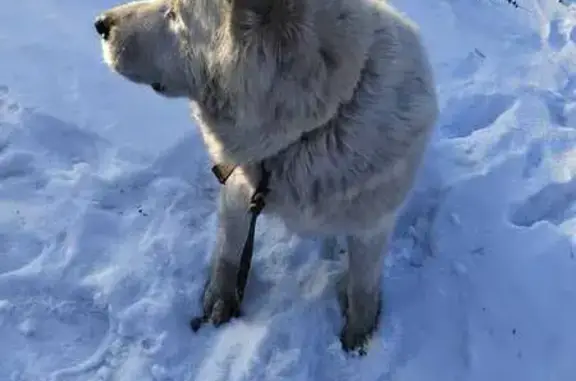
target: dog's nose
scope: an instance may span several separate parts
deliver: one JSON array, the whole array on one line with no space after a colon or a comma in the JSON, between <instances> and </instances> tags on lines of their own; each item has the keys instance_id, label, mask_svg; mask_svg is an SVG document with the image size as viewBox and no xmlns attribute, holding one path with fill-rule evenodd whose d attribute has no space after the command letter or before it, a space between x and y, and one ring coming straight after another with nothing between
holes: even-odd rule
<instances>
[{"instance_id":1,"label":"dog's nose","mask_svg":"<svg viewBox=\"0 0 576 381\"><path fill-rule=\"evenodd\" d=\"M103 39L107 39L110 33L111 28L113 25L112 19L109 16L105 15L100 15L95 21L94 25L97 32Z\"/></svg>"}]
</instances>

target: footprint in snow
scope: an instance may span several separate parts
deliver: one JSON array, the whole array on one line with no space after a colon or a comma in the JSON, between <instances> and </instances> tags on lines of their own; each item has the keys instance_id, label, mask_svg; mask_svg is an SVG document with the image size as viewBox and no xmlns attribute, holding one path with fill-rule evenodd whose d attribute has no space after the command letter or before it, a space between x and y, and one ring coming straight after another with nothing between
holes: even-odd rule
<instances>
[{"instance_id":1,"label":"footprint in snow","mask_svg":"<svg viewBox=\"0 0 576 381\"><path fill-rule=\"evenodd\" d=\"M92 163L98 161L109 146L108 142L96 134L30 107L25 107L13 100L8 87L0 85L0 153L9 146L15 146L19 149L28 151L37 157L41 157L48 165L71 165L81 162Z\"/></svg>"},{"instance_id":2,"label":"footprint in snow","mask_svg":"<svg viewBox=\"0 0 576 381\"><path fill-rule=\"evenodd\" d=\"M0 380L8 380L15 377L22 380L43 379L49 374L59 369L70 367L90 357L98 348L109 330L108 316L105 310L95 304L90 294L75 287L56 287L52 285L40 285L31 278L16 284L5 282L0 284L0 334L3 348L0 352Z\"/></svg>"},{"instance_id":3,"label":"footprint in snow","mask_svg":"<svg viewBox=\"0 0 576 381\"><path fill-rule=\"evenodd\" d=\"M9 144L9 139L13 132L14 125L18 123L19 119L19 114L20 108L19 104L13 101L10 96L9 89L7 86L0 85L0 156Z\"/></svg>"},{"instance_id":4,"label":"footprint in snow","mask_svg":"<svg viewBox=\"0 0 576 381\"><path fill-rule=\"evenodd\" d=\"M22 143L32 146L29 148L54 165L64 166L68 167L78 163L97 163L102 157L105 152L110 148L108 142L99 136L89 131L84 130L73 124L61 120L53 116L36 111L32 109L23 109L21 115L21 119L22 129L27 132L26 141L22 135Z\"/></svg>"},{"instance_id":5,"label":"footprint in snow","mask_svg":"<svg viewBox=\"0 0 576 381\"><path fill-rule=\"evenodd\" d=\"M459 78L470 78L481 68L486 57L479 49L475 49L475 50L469 53L467 57L460 62L454 69L453 76Z\"/></svg>"},{"instance_id":6,"label":"footprint in snow","mask_svg":"<svg viewBox=\"0 0 576 381\"><path fill-rule=\"evenodd\" d=\"M576 178L564 183L552 183L544 187L524 201L512 207L509 216L511 222L516 225L524 227L529 227L541 221L546 221L558 226L571 219L576 218Z\"/></svg>"},{"instance_id":7,"label":"footprint in snow","mask_svg":"<svg viewBox=\"0 0 576 381\"><path fill-rule=\"evenodd\" d=\"M511 108L516 100L515 96L504 94L495 93L493 94L477 94L465 96L461 98L453 98L448 102L443 111L440 120L440 132L447 138L460 138L469 136L474 132L488 127L498 119L498 117Z\"/></svg>"},{"instance_id":8,"label":"footprint in snow","mask_svg":"<svg viewBox=\"0 0 576 381\"><path fill-rule=\"evenodd\" d=\"M569 34L565 31L564 20L562 19L554 19L549 23L548 28L548 45L555 50L558 51L565 47L568 42Z\"/></svg>"}]
</instances>

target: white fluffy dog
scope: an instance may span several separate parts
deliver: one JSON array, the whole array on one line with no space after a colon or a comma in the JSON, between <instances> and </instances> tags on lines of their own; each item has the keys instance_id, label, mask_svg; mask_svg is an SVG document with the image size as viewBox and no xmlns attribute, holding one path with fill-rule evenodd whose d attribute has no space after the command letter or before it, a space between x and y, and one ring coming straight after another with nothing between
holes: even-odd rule
<instances>
[{"instance_id":1,"label":"white fluffy dog","mask_svg":"<svg viewBox=\"0 0 576 381\"><path fill-rule=\"evenodd\" d=\"M148 85L163 96L188 98L209 153L214 163L235 165L236 169L222 188L219 207L219 225L210 278L203 299L205 319L219 325L237 314L240 302L235 290L241 249L249 229L248 204L261 176L261 164L269 176L269 191L264 212L280 216L293 231L318 234L332 247L336 236L346 237L350 269L339 295L346 322L340 337L345 350L362 348L376 328L379 319L383 259L398 210L410 189L437 117L438 108L434 82L427 55L415 26L383 0L152 0L133 2L108 10L97 19L95 26L102 38L104 57L111 68L131 81Z\"/></svg>"}]
</instances>

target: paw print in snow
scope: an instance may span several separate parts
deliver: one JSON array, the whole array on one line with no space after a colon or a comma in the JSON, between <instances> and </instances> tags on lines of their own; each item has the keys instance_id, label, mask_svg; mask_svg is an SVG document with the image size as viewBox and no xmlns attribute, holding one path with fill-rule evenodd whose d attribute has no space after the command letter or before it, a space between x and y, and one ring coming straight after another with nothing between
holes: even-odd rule
<instances>
[{"instance_id":1,"label":"paw print in snow","mask_svg":"<svg viewBox=\"0 0 576 381\"><path fill-rule=\"evenodd\" d=\"M0 85L0 126L4 124L15 124L19 120L19 116L21 108L19 104L11 100L9 95L10 93L8 86Z\"/></svg>"}]
</instances>

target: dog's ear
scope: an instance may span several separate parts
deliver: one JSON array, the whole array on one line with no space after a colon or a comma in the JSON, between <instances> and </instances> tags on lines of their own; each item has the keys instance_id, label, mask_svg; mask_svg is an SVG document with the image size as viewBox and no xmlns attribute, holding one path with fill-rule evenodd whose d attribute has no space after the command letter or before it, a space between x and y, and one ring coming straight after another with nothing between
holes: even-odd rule
<instances>
[{"instance_id":1,"label":"dog's ear","mask_svg":"<svg viewBox=\"0 0 576 381\"><path fill-rule=\"evenodd\" d=\"M285 38L298 27L304 19L305 5L306 0L229 0L232 8L232 16L231 20L233 29L241 35L252 32L274 33L278 37L282 36Z\"/></svg>"}]
</instances>

